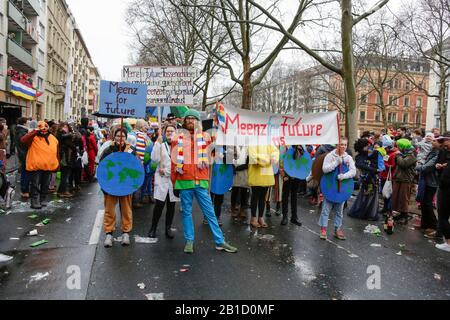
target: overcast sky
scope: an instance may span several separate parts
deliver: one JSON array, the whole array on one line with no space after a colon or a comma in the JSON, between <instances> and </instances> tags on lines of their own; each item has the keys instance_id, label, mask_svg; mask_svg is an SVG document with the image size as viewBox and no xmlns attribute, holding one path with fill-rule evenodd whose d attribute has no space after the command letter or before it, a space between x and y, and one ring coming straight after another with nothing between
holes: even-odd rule
<instances>
[{"instance_id":1,"label":"overcast sky","mask_svg":"<svg viewBox=\"0 0 450 320\"><path fill-rule=\"evenodd\" d=\"M130 39L127 35L127 29L124 20L125 9L129 0L66 0L74 15L80 30L86 43L95 65L98 67L103 79L116 81L120 80L122 66L129 64L129 50L128 46Z\"/></svg>"}]
</instances>

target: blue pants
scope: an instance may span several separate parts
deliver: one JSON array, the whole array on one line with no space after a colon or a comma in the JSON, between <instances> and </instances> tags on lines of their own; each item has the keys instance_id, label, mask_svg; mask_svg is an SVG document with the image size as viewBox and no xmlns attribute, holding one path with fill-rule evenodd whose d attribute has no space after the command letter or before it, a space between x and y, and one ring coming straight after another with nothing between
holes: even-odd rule
<instances>
[{"instance_id":1,"label":"blue pants","mask_svg":"<svg viewBox=\"0 0 450 320\"><path fill-rule=\"evenodd\" d=\"M334 224L335 228L339 229L342 225L343 215L343 211L344 203L334 203L327 201L329 200L324 199L322 206L322 210L319 222L319 226L327 228L328 226L328 219L330 212L334 212L335 217L334 218Z\"/></svg>"},{"instance_id":2,"label":"blue pants","mask_svg":"<svg viewBox=\"0 0 450 320\"><path fill-rule=\"evenodd\" d=\"M21 192L24 193L28 193L30 192L30 188L31 176L29 172L25 170L25 165L22 165L21 168L21 176L20 180L21 186Z\"/></svg>"},{"instance_id":3,"label":"blue pants","mask_svg":"<svg viewBox=\"0 0 450 320\"><path fill-rule=\"evenodd\" d=\"M195 195L204 216L207 220L216 244L220 245L224 243L224 239L223 234L218 224L213 205L208 190L198 186L192 189L180 190L180 195L182 210L182 219L184 230L185 241L194 241L194 226L192 216L193 199Z\"/></svg>"}]
</instances>

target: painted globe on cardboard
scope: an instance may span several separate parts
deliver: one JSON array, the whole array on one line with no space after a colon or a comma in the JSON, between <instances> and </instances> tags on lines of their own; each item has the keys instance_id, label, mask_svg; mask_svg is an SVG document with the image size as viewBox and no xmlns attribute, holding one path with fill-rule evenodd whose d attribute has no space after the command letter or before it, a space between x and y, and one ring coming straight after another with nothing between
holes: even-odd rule
<instances>
[{"instance_id":1,"label":"painted globe on cardboard","mask_svg":"<svg viewBox=\"0 0 450 320\"><path fill-rule=\"evenodd\" d=\"M130 153L122 152L115 152L108 156L100 162L97 171L97 175L98 181L103 191L114 196L124 196L132 194L140 188L144 181L145 175L143 166L139 159Z\"/></svg>"}]
</instances>

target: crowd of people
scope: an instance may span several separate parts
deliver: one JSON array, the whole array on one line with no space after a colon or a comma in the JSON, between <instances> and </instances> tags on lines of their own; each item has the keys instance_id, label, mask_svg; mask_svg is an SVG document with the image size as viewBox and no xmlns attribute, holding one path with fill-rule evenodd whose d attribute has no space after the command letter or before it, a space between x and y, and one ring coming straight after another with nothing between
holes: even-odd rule
<instances>
[{"instance_id":1,"label":"crowd of people","mask_svg":"<svg viewBox=\"0 0 450 320\"><path fill-rule=\"evenodd\" d=\"M158 224L166 207L164 232L168 239L173 239L172 224L176 214L176 204L179 203L185 241L184 253L193 253L195 236L192 214L194 197L203 213L203 223L209 226L217 250L235 253L238 249L226 242L221 228L224 194L213 194L210 190L212 176L210 172L212 163L217 160L233 166L233 183L231 189L231 218L235 221L242 221L254 228L268 228L267 216L282 216L281 227L290 223L300 228L302 212L298 210L297 201L300 194L309 198L310 206L321 206L321 212L318 221L321 239L328 239L328 222L330 214L334 214L334 238L341 240L347 240L343 230L345 207L349 217L379 222L384 217L386 232L392 233L395 224L407 224L411 217L411 199L415 199L421 212L421 220L412 222L426 237L437 240L436 248L450 252L450 212L443 202L450 197L450 132L441 134L437 128L428 133L418 130L410 131L403 127L396 131L364 132L357 141L353 141L355 155L350 151L348 138L341 137L338 145L313 145L282 147L271 146L223 147L214 146L214 137L202 130L200 113L191 108L181 120L170 114L160 127L141 119L132 124L111 123L107 126L84 119L77 125L66 122L41 121L37 122L24 118L19 119L14 130L14 142L20 164L21 184L21 197L30 200L31 209L39 209L47 205L49 193L56 192L60 198L71 198L80 191L82 182L95 183L96 166L109 155L116 152L129 152L141 161L145 175L144 183L135 193L124 196L115 196L104 191L104 214L105 247L113 246L116 223L116 203L120 202L122 245L130 245L130 233L133 228L133 209L154 206L148 234L151 238L157 237ZM355 200L348 204L322 192L320 184L322 176L336 171L339 185L348 180L355 180L359 191ZM288 148L292 148L294 160L308 152L313 161L309 176L303 180L291 176L284 170L283 157ZM3 125L0 120L0 149L6 156L5 134Z\"/></svg>"}]
</instances>

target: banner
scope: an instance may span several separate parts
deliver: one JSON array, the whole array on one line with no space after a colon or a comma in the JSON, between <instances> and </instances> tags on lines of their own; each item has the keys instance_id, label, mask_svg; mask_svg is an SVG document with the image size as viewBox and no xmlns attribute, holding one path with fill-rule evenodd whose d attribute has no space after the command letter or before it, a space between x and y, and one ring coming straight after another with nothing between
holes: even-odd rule
<instances>
[{"instance_id":1,"label":"banner","mask_svg":"<svg viewBox=\"0 0 450 320\"><path fill-rule=\"evenodd\" d=\"M105 116L129 117L136 118L145 118L146 114L146 93L147 89L145 85L117 82L113 82L101 80L100 86L99 109L99 114Z\"/></svg>"},{"instance_id":2,"label":"banner","mask_svg":"<svg viewBox=\"0 0 450 320\"><path fill-rule=\"evenodd\" d=\"M122 81L125 82L147 85L147 106L192 106L194 103L194 83L197 73L195 68L188 66L124 66L122 72Z\"/></svg>"},{"instance_id":3,"label":"banner","mask_svg":"<svg viewBox=\"0 0 450 320\"><path fill-rule=\"evenodd\" d=\"M322 144L338 144L340 132L338 124L337 111L333 111L325 113L315 113L291 115L272 114L241 109L226 107L219 105L217 112L217 122L218 128L216 144L221 145L235 146L266 145L286 146L293 145Z\"/></svg>"}]
</instances>

